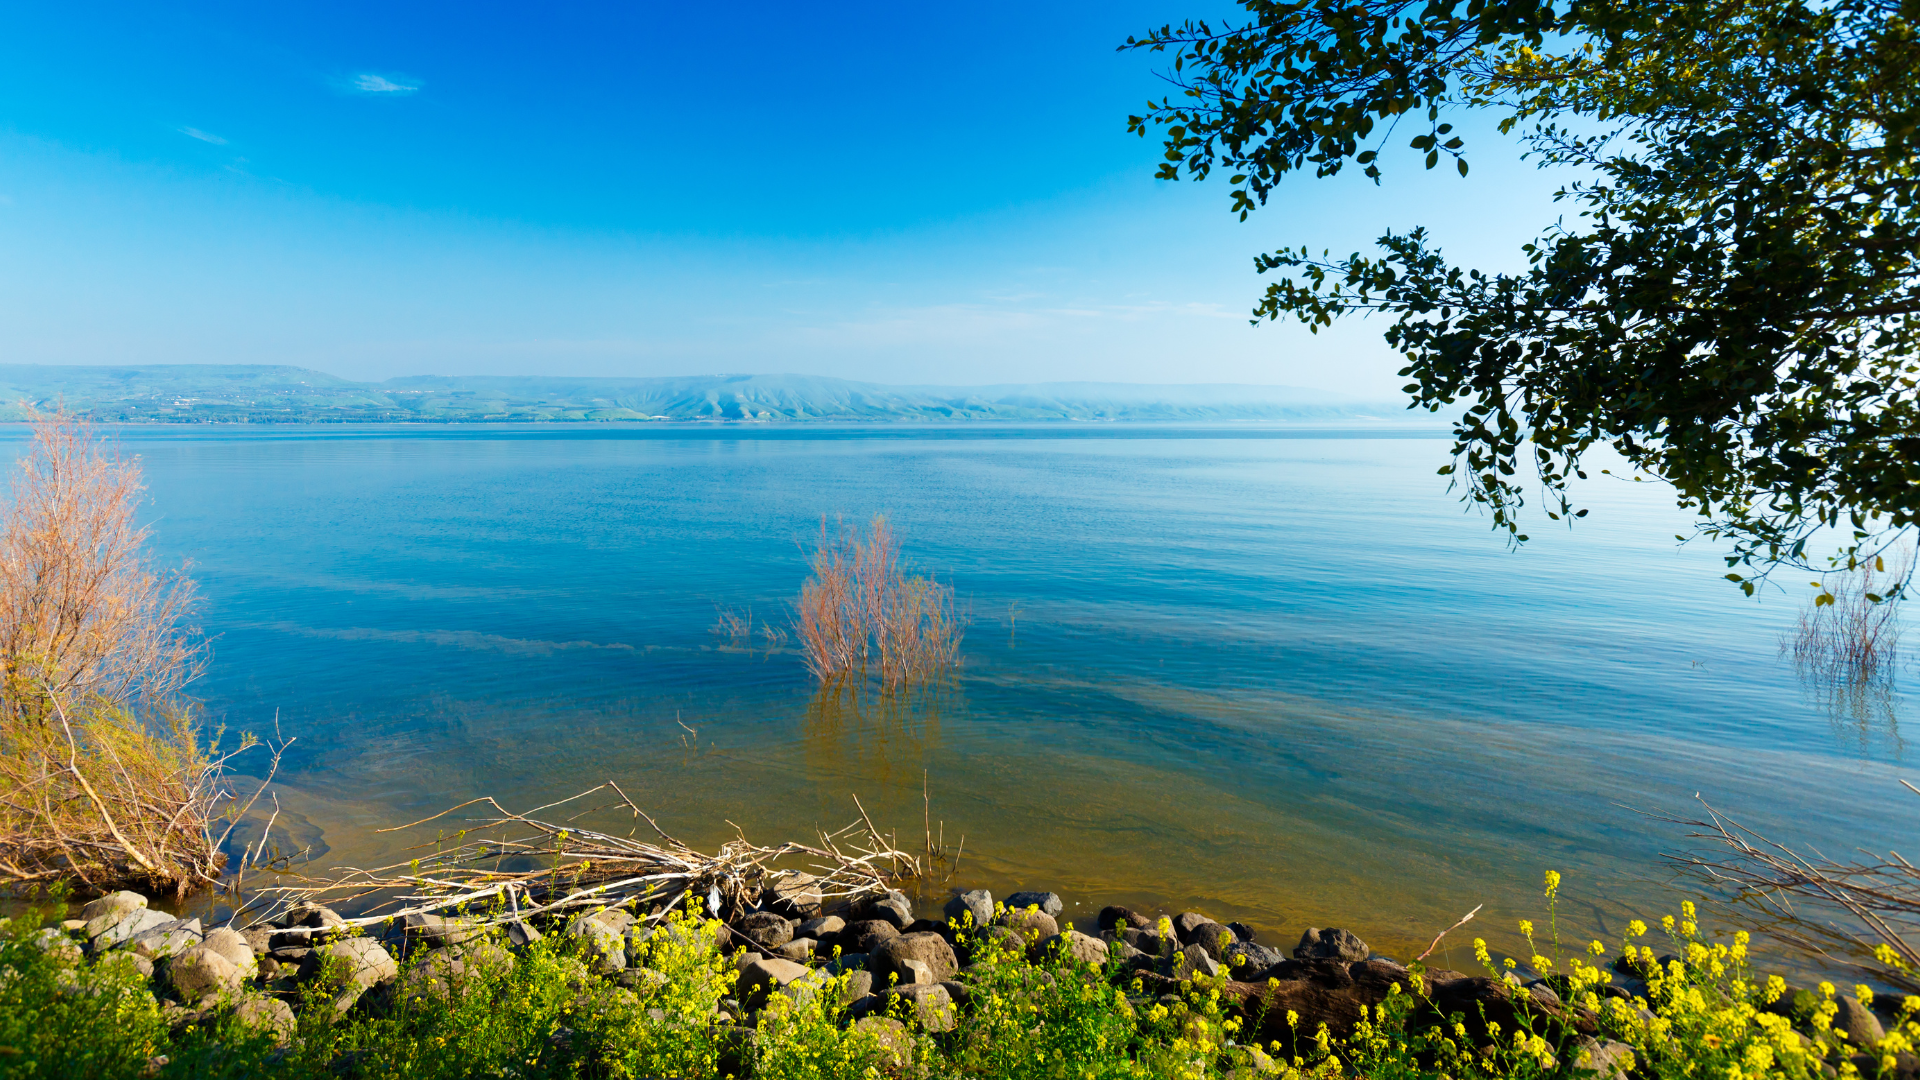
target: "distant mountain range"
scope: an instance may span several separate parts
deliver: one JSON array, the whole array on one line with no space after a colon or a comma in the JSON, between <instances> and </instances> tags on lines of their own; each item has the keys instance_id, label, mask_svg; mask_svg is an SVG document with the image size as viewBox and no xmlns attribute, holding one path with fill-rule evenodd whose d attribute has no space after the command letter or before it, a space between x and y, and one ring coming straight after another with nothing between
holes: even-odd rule
<instances>
[{"instance_id":1,"label":"distant mountain range","mask_svg":"<svg viewBox=\"0 0 1920 1080\"><path fill-rule=\"evenodd\" d=\"M1322 391L1279 386L1219 384L1165 385L1084 382L962 387L880 385L804 375L720 375L661 378L590 378L523 376L408 376L377 383L354 382L313 370L284 366L216 365L92 366L0 365L0 419L18 420L60 406L99 421L178 423L206 422L757 421L848 421L1070 420L1203 421L1248 420L1357 421L1405 418L1404 404L1362 401Z\"/></svg>"}]
</instances>

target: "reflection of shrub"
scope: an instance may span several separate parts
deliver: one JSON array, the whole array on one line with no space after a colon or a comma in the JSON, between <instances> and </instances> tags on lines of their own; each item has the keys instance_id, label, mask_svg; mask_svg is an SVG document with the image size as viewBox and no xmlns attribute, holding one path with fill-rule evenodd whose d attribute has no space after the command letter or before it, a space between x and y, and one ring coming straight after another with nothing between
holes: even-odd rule
<instances>
[{"instance_id":1,"label":"reflection of shrub","mask_svg":"<svg viewBox=\"0 0 1920 1080\"><path fill-rule=\"evenodd\" d=\"M884 517L875 517L863 537L857 530L844 530L837 538L829 534L823 521L821 538L811 558L812 575L803 585L798 604L798 636L810 670L825 682L877 666L883 683L895 686L928 678L956 661L962 632L955 610L953 588L926 577L905 575L898 541Z\"/></svg>"},{"instance_id":2,"label":"reflection of shrub","mask_svg":"<svg viewBox=\"0 0 1920 1080\"><path fill-rule=\"evenodd\" d=\"M133 521L142 487L138 465L105 453L86 423L58 416L36 423L32 445L13 482L11 502L0 515L0 882L74 878L98 889L125 883L178 890L217 879L221 862L211 830L217 801L218 764L201 744L182 688L202 670L205 653L196 631L183 625L195 602L190 580L154 571L143 550L148 532Z\"/></svg>"},{"instance_id":3,"label":"reflection of shrub","mask_svg":"<svg viewBox=\"0 0 1920 1080\"><path fill-rule=\"evenodd\" d=\"M1891 678L1899 639L1896 600L1911 575L1915 559L1912 549L1896 555L1891 563L1882 555L1851 569L1831 573L1801 615L1797 627L1782 644L1782 652L1790 652L1804 674L1830 686L1860 686Z\"/></svg>"}]
</instances>

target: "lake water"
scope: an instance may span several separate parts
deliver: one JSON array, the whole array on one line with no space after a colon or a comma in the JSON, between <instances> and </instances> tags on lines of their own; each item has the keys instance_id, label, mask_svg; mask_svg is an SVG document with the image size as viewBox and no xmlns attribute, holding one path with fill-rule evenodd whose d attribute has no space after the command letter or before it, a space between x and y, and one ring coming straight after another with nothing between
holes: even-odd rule
<instances>
[{"instance_id":1,"label":"lake water","mask_svg":"<svg viewBox=\"0 0 1920 1080\"><path fill-rule=\"evenodd\" d=\"M485 793L526 808L614 778L676 836L712 846L733 830L768 843L853 821L853 797L919 847L924 789L949 846L966 837L956 884L1055 889L1087 923L1102 902L1244 919L1286 945L1307 925L1351 927L1381 951L1407 956L1462 912L1488 904L1475 930L1510 946L1513 919L1535 914L1542 870L1566 873L1564 914L1586 931L1617 933L1625 915L1669 911L1680 898L1658 856L1685 846L1679 829L1635 810L1691 812L1695 792L1768 834L1836 849L1901 846L1920 807L1895 781L1908 765L1896 726L1836 716L1777 653L1806 588L1744 600L1709 547L1674 544L1685 522L1657 487L1599 480L1582 492L1595 512L1572 533L1535 521L1534 542L1512 553L1444 489L1445 441L1433 433L1146 427L126 428L119 436L146 464L156 545L166 559L192 559L216 659L197 691L223 724L297 738L281 778L289 833L325 846L324 863L390 860L397 840L371 831ZM722 605L785 623L823 517L859 520L888 514L915 564L951 582L971 617L957 679L912 702L821 698L794 651L733 648L711 631Z\"/></svg>"}]
</instances>

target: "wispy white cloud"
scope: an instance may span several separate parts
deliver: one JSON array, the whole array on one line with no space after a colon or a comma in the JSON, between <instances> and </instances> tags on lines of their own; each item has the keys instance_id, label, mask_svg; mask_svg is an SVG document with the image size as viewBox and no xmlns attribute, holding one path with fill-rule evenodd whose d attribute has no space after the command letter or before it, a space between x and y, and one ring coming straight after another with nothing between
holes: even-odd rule
<instances>
[{"instance_id":1,"label":"wispy white cloud","mask_svg":"<svg viewBox=\"0 0 1920 1080\"><path fill-rule=\"evenodd\" d=\"M359 73L347 78L345 85L348 90L355 93L378 96L406 96L417 92L421 87L422 80L406 76L369 73Z\"/></svg>"},{"instance_id":2,"label":"wispy white cloud","mask_svg":"<svg viewBox=\"0 0 1920 1080\"><path fill-rule=\"evenodd\" d=\"M228 145L227 139L191 126L183 126L176 129L179 133L194 139L216 145Z\"/></svg>"}]
</instances>

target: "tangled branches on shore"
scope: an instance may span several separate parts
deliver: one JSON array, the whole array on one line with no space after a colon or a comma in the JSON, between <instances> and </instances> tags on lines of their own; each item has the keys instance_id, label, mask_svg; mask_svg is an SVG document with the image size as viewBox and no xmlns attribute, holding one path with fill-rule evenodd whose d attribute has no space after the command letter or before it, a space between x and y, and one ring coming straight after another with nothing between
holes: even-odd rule
<instances>
[{"instance_id":1,"label":"tangled branches on shore","mask_svg":"<svg viewBox=\"0 0 1920 1080\"><path fill-rule=\"evenodd\" d=\"M752 908L767 898L813 896L816 903L886 891L892 882L919 874L920 863L876 829L862 808L859 820L810 844L791 842L772 847L753 844L742 834L708 855L669 835L611 780L586 791L524 813L511 812L486 795L388 832L425 827L469 807L483 806L492 812L413 848L429 852L407 862L370 869L348 868L259 892L268 902L257 922L299 904L350 905L361 912L346 924L361 927L412 914L458 915L483 926L636 902L658 919L688 896L714 915ZM582 817L618 810L651 828L656 840L580 827ZM570 814L558 822L535 816L557 810ZM591 804L592 797L611 795L614 800Z\"/></svg>"},{"instance_id":2,"label":"tangled branches on shore","mask_svg":"<svg viewBox=\"0 0 1920 1080\"><path fill-rule=\"evenodd\" d=\"M1731 901L1755 907L1767 915L1769 935L1813 955L1846 962L1911 992L1920 989L1920 870L1895 851L1883 856L1863 852L1864 860L1842 862L1815 851L1799 852L1733 821L1701 800L1705 818L1664 817L1691 830L1687 838L1716 841L1730 852L1715 859L1696 854L1668 854L1668 860L1723 891ZM1901 781L1918 795L1920 789Z\"/></svg>"}]
</instances>

